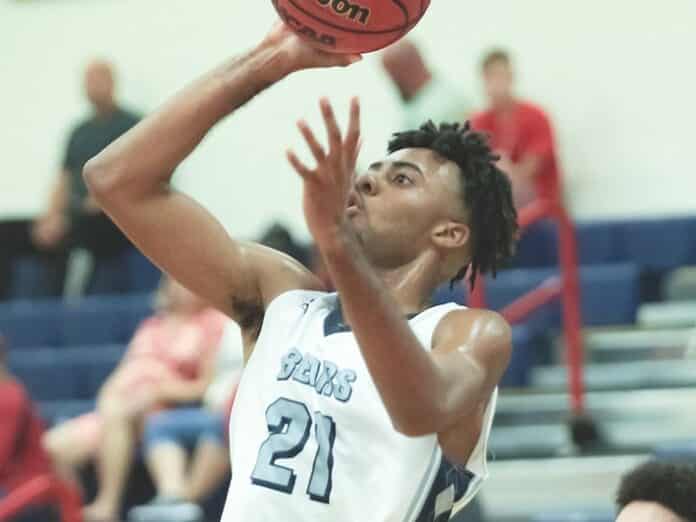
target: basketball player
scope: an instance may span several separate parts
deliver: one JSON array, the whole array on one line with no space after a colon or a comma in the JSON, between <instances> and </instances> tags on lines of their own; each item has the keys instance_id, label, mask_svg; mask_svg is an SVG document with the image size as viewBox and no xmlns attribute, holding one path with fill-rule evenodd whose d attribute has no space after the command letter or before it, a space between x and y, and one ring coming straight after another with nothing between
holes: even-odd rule
<instances>
[{"instance_id":1,"label":"basketball player","mask_svg":"<svg viewBox=\"0 0 696 522\"><path fill-rule=\"evenodd\" d=\"M486 477L486 444L492 421L499 381L510 357L511 332L505 321L493 312L467 309L451 304L427 308L434 289L444 282L495 269L511 253L517 223L508 180L498 169L483 137L464 128L428 125L419 130L398 134L390 144L391 153L354 179L359 143L359 105L354 99L346 136L338 129L330 103L322 99L321 109L328 134L328 148L322 147L304 121L298 125L318 164L309 169L290 151L288 157L304 184L304 210L307 224L339 292L326 293L314 275L285 255L259 245L231 240L221 225L199 205L170 187L171 174L217 122L240 107L261 91L300 69L348 65L361 57L330 55L311 48L283 26L277 26L257 47L196 81L89 163L84 172L91 191L108 214L145 253L172 276L225 311L242 326L247 364L231 422L232 479L223 521L447 521L457 500L461 505L471 499Z\"/></svg>"}]
</instances>

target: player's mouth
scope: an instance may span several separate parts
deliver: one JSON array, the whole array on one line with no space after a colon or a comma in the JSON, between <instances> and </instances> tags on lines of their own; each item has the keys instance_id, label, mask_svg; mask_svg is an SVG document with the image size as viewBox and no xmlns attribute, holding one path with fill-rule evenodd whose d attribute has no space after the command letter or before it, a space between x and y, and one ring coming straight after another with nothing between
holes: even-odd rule
<instances>
[{"instance_id":1,"label":"player's mouth","mask_svg":"<svg viewBox=\"0 0 696 522\"><path fill-rule=\"evenodd\" d=\"M351 191L348 198L346 208L346 213L350 216L355 215L359 213L363 210L362 203L357 193L353 191Z\"/></svg>"}]
</instances>

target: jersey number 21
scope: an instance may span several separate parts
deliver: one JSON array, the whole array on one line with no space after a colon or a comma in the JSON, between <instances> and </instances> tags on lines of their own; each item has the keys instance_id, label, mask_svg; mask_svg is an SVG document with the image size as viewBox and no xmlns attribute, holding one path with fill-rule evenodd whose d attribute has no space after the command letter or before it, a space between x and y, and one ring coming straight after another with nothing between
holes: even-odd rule
<instances>
[{"instance_id":1,"label":"jersey number 21","mask_svg":"<svg viewBox=\"0 0 696 522\"><path fill-rule=\"evenodd\" d=\"M288 493L293 493L296 477L293 469L275 464L275 460L293 458L302 451L309 438L313 421L308 409L303 403L280 397L267 408L266 413L269 436L261 445L251 479L253 484ZM315 412L314 433L318 446L307 491L310 498L318 502L329 503L332 486L333 450L336 430L334 421L331 417Z\"/></svg>"}]
</instances>

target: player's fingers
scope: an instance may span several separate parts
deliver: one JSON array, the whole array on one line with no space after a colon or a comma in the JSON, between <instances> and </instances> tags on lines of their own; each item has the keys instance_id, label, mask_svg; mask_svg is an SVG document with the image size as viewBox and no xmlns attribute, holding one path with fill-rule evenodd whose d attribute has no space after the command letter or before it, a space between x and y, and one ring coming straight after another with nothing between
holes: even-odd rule
<instances>
[{"instance_id":1,"label":"player's fingers","mask_svg":"<svg viewBox=\"0 0 696 522\"><path fill-rule=\"evenodd\" d=\"M359 155L362 147L362 142L363 144L362 138L358 137L358 142L353 151L350 160L349 168L351 179L355 176L355 171Z\"/></svg>"},{"instance_id":2,"label":"player's fingers","mask_svg":"<svg viewBox=\"0 0 696 522\"><path fill-rule=\"evenodd\" d=\"M360 105L358 97L352 97L350 105L350 111L349 124L344 144L345 148L349 153L352 156L359 143L360 137Z\"/></svg>"},{"instance_id":3,"label":"player's fingers","mask_svg":"<svg viewBox=\"0 0 696 522\"><path fill-rule=\"evenodd\" d=\"M310 169L303 163L299 159L293 151L288 149L286 152L286 156L289 162L293 168L303 179L308 181L313 179L315 176L314 172Z\"/></svg>"},{"instance_id":4,"label":"player's fingers","mask_svg":"<svg viewBox=\"0 0 696 522\"><path fill-rule=\"evenodd\" d=\"M341 133L336 120L333 109L328 99L324 97L320 101L320 106L323 118L326 126L329 144L329 154L334 156L338 153L340 153L342 142Z\"/></svg>"},{"instance_id":5,"label":"player's fingers","mask_svg":"<svg viewBox=\"0 0 696 522\"><path fill-rule=\"evenodd\" d=\"M314 135L312 131L304 120L300 120L297 125L310 150L319 165L326 160L326 154L323 148Z\"/></svg>"}]
</instances>

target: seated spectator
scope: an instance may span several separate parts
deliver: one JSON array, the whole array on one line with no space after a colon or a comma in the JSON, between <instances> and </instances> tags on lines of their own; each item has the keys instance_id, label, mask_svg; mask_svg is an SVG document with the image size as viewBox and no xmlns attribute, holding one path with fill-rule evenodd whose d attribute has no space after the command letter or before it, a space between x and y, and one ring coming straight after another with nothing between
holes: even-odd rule
<instances>
[{"instance_id":1,"label":"seated spectator","mask_svg":"<svg viewBox=\"0 0 696 522\"><path fill-rule=\"evenodd\" d=\"M619 512L617 522L689 522L696 521L696 467L653 461L642 465L625 475L621 482L617 496L617 501Z\"/></svg>"},{"instance_id":2,"label":"seated spectator","mask_svg":"<svg viewBox=\"0 0 696 522\"><path fill-rule=\"evenodd\" d=\"M22 384L13 378L6 368L5 359L5 342L0 336L0 499L33 478L49 473L51 469L50 462L41 445L41 437L43 433L43 424Z\"/></svg>"},{"instance_id":3,"label":"seated spectator","mask_svg":"<svg viewBox=\"0 0 696 522\"><path fill-rule=\"evenodd\" d=\"M205 395L202 408L181 408L164 411L150 416L146 422L144 432L144 450L147 466L155 482L158 495L150 503L133 509L129 514L130 522L155 522L163 520L170 522L202 522L204 514L199 504L206 499L229 473L230 465L227 436L229 412L243 366L243 350L240 328L231 321L225 331L217 359L215 376ZM186 461L191 451L190 463Z\"/></svg>"},{"instance_id":4,"label":"seated spectator","mask_svg":"<svg viewBox=\"0 0 696 522\"><path fill-rule=\"evenodd\" d=\"M154 412L177 405L194 403L200 401L212 378L216 353L227 319L173 280L165 278L158 294L158 313L144 322L137 331L122 361L105 382L98 395L96 411L58 425L45 436L44 443L60 472L68 478L74 478L76 467L93 457L97 457L98 492L95 500L84 512L86 522L115 520L142 423Z\"/></svg>"}]
</instances>

